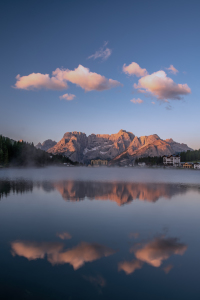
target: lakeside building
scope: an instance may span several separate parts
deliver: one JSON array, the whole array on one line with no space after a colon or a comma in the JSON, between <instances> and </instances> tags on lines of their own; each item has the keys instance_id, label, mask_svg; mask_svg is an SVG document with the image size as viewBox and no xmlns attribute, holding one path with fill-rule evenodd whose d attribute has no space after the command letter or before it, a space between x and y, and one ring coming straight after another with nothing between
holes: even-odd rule
<instances>
[{"instance_id":1,"label":"lakeside building","mask_svg":"<svg viewBox=\"0 0 200 300\"><path fill-rule=\"evenodd\" d=\"M194 168L195 169L200 169L200 163L198 162L196 162L193 164Z\"/></svg>"},{"instance_id":2,"label":"lakeside building","mask_svg":"<svg viewBox=\"0 0 200 300\"><path fill-rule=\"evenodd\" d=\"M144 162L138 162L138 166L143 167L147 164Z\"/></svg>"},{"instance_id":3,"label":"lakeside building","mask_svg":"<svg viewBox=\"0 0 200 300\"><path fill-rule=\"evenodd\" d=\"M189 169L193 168L193 163L192 163L187 162L183 164L183 168L188 168Z\"/></svg>"},{"instance_id":4,"label":"lakeside building","mask_svg":"<svg viewBox=\"0 0 200 300\"><path fill-rule=\"evenodd\" d=\"M108 165L108 161L107 160L103 160L99 159L97 160L91 160L91 166L98 166L96 165L101 166L107 166Z\"/></svg>"},{"instance_id":5,"label":"lakeside building","mask_svg":"<svg viewBox=\"0 0 200 300\"><path fill-rule=\"evenodd\" d=\"M177 167L181 165L180 158L180 156L178 155L172 155L168 156L164 155L163 158L163 164L166 165L173 166Z\"/></svg>"}]
</instances>

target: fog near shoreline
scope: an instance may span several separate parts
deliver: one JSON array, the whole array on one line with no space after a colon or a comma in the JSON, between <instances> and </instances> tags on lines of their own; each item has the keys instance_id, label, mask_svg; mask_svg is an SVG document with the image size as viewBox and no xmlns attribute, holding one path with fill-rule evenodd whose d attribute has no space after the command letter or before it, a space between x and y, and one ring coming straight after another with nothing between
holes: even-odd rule
<instances>
[{"instance_id":1,"label":"fog near shoreline","mask_svg":"<svg viewBox=\"0 0 200 300\"><path fill-rule=\"evenodd\" d=\"M199 170L180 169L154 168L141 168L131 167L133 168L113 167L68 167L63 166L61 167L31 168L16 168L0 169L0 180L4 180L7 179L11 180L20 179L38 181L56 181L63 180L86 181L111 182L124 182L147 183L162 183L185 184L200 185L200 174Z\"/></svg>"}]
</instances>

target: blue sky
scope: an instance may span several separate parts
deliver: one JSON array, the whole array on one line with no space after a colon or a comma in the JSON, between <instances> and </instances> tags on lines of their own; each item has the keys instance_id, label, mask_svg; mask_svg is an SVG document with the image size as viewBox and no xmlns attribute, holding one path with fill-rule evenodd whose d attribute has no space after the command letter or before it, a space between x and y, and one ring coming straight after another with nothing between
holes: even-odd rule
<instances>
[{"instance_id":1,"label":"blue sky","mask_svg":"<svg viewBox=\"0 0 200 300\"><path fill-rule=\"evenodd\" d=\"M1 4L0 14L1 58L0 80L1 84L0 95L0 133L17 140L22 139L31 142L37 143L49 138L59 141L66 131L81 131L87 134L96 133L115 133L122 129L133 132L137 136L147 135L156 133L163 139L172 138L176 141L186 143L194 149L200 149L199 133L200 129L199 114L200 110L199 93L199 65L200 41L199 37L200 25L199 15L200 7L200 1L153 1L108 1L49 1L11 1L7 0ZM123 70L123 64L131 65L127 71ZM82 69L83 77L79 76L79 64ZM138 64L138 73L132 63ZM178 72L168 69L172 65ZM29 75L34 73L38 74L34 78ZM57 75L51 73L58 68ZM60 99L61 95L67 95L64 99ZM52 84L52 80L57 80L56 84ZM16 78L19 73L20 77Z\"/></svg>"}]
</instances>

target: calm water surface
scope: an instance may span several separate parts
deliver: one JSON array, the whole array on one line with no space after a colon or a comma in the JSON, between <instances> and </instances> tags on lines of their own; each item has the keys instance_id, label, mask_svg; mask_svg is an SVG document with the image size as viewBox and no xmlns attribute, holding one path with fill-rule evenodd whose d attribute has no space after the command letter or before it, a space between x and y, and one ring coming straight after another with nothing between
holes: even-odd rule
<instances>
[{"instance_id":1,"label":"calm water surface","mask_svg":"<svg viewBox=\"0 0 200 300\"><path fill-rule=\"evenodd\" d=\"M192 170L139 169L131 168L67 168L61 168L0 170L0 299L103 299L152 299L156 300L189 299L200 299L200 261L199 257L200 245L199 231L200 225L200 171Z\"/></svg>"}]
</instances>

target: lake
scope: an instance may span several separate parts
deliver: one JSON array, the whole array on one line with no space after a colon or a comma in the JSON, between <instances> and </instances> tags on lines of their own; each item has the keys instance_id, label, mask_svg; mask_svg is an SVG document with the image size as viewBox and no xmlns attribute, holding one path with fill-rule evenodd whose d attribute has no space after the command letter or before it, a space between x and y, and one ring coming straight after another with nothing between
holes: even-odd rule
<instances>
[{"instance_id":1,"label":"lake","mask_svg":"<svg viewBox=\"0 0 200 300\"><path fill-rule=\"evenodd\" d=\"M199 232L200 224L200 171L196 170L133 168L119 168L54 167L39 169L0 169L0 299L71 299L126 299L155 300L200 299L200 280L199 276L200 264L199 254L200 244Z\"/></svg>"}]
</instances>

